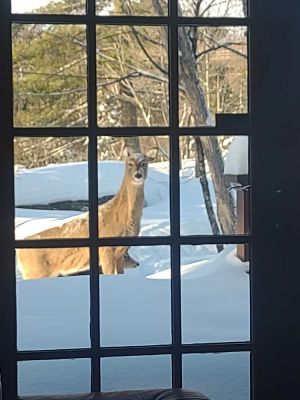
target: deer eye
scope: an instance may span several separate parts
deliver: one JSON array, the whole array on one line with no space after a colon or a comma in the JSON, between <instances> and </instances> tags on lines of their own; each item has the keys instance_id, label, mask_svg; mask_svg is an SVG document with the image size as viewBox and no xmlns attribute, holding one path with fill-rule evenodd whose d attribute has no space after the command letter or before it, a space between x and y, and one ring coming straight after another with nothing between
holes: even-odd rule
<instances>
[{"instance_id":1,"label":"deer eye","mask_svg":"<svg viewBox=\"0 0 300 400\"><path fill-rule=\"evenodd\" d=\"M128 166L132 167L133 166L133 162L128 162Z\"/></svg>"}]
</instances>

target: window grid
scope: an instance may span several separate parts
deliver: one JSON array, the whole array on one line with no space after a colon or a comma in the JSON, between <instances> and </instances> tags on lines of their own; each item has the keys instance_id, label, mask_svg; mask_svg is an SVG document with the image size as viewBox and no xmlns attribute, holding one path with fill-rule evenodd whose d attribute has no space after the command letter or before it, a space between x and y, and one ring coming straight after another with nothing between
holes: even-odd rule
<instances>
[{"instance_id":1,"label":"window grid","mask_svg":"<svg viewBox=\"0 0 300 400\"><path fill-rule=\"evenodd\" d=\"M214 237L210 235L197 235L181 237L180 232L179 153L179 137L191 134L217 136L221 134L251 135L248 124L239 124L235 116L227 116L215 127L180 128L178 118L178 27L182 25L223 26L249 26L250 18L193 18L177 16L177 2L169 0L169 16L162 17L124 16L101 17L95 15L95 0L87 0L87 15L19 15L10 13L10 0L4 0L0 17L8 22L2 25L1 32L6 40L1 56L6 55L7 62L2 69L7 93L12 93L11 74L10 28L12 23L40 23L85 24L87 29L88 103L88 128L13 128L12 96L10 96L3 119L7 134L6 141L7 146L3 151L2 157L7 152L8 159L3 159L3 165L10 166L7 177L10 189L6 201L12 230L12 218L14 214L13 189L13 138L19 136L89 136L88 162L89 172L89 183L90 235L89 239L25 240L12 240L13 236L11 231L7 241L10 250L3 264L9 267L15 263L12 254L15 248L54 247L75 247L88 246L90 250L90 276L91 326L90 331L91 347L87 349L36 351L16 351L16 306L15 301L16 289L14 268L3 270L1 276L7 287L6 297L12 301L4 311L8 327L5 336L10 338L6 356L7 360L14 354L6 376L4 372L3 378L9 381L9 391L14 398L17 392L17 361L80 358L89 358L91 362L91 391L101 391L100 357L168 354L172 356L172 387L182 387L182 354L195 353L252 351L252 342L182 344L181 331L181 289L180 266L180 246L185 244L252 243L252 235L237 235ZM169 71L169 107L170 127L136 128L98 128L97 123L96 56L96 24L145 25L168 25L169 41L168 59ZM97 167L97 137L103 133L110 136L139 136L168 135L170 143L170 216L171 232L169 237L125 238L98 238L98 207L97 198L98 190ZM171 278L172 344L131 347L100 347L100 307L101 295L99 291L98 246L108 246L128 243L132 245L143 245L168 244L171 248ZM13 315L13 324L9 319ZM13 289L13 293L9 293L9 289Z\"/></svg>"}]
</instances>

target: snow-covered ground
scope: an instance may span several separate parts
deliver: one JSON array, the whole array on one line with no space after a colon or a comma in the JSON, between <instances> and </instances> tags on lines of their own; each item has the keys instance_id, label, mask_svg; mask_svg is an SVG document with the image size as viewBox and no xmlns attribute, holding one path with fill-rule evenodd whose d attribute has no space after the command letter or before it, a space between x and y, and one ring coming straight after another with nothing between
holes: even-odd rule
<instances>
[{"instance_id":1,"label":"snow-covered ground","mask_svg":"<svg viewBox=\"0 0 300 400\"><path fill-rule=\"evenodd\" d=\"M249 266L237 259L235 245L228 245L220 255L212 245L182 246L181 253L182 295L182 335L184 343L238 341L249 340L249 276L245 271ZM139 247L130 248L130 254L140 262L139 268L127 270L123 276L100 276L101 342L103 346L166 344L171 342L170 252L169 246ZM26 281L17 272L18 332L18 346L19 350L88 347L90 343L89 334L89 277L82 276ZM249 354L189 355L184 357L184 383L186 387L201 390L213 400L249 400ZM86 200L88 194L87 163L70 163L29 170L19 169L16 174L16 206L30 205L69 200ZM89 390L89 363L85 360L26 362L20 364L19 383L20 394L58 393ZM103 390L170 386L170 360L168 356L103 359L102 366ZM167 163L151 164L145 190L146 204L143 212L141 236L168 235L170 231L169 210L169 179ZM193 163L186 160L180 177L181 189L181 234L210 234L211 230L208 221L199 182L193 175ZM16 208L16 237L20 239L61 223L81 212L39 210ZM99 192L101 196L117 193L123 174L123 163L116 161L99 162Z\"/></svg>"}]
</instances>

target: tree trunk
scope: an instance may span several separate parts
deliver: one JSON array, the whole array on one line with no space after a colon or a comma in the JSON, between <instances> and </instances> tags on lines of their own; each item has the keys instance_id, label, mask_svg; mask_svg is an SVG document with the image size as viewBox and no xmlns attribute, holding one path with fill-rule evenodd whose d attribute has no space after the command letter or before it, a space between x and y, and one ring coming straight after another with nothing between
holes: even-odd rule
<instances>
[{"instance_id":1,"label":"tree trunk","mask_svg":"<svg viewBox=\"0 0 300 400\"><path fill-rule=\"evenodd\" d=\"M116 15L121 15L123 11L123 1L121 0L114 0L113 5L113 14Z\"/></svg>"},{"instance_id":2,"label":"tree trunk","mask_svg":"<svg viewBox=\"0 0 300 400\"><path fill-rule=\"evenodd\" d=\"M247 0L243 0L243 9L244 15L246 18L248 10L246 9L248 8L247 5Z\"/></svg>"},{"instance_id":3,"label":"tree trunk","mask_svg":"<svg viewBox=\"0 0 300 400\"><path fill-rule=\"evenodd\" d=\"M218 218L223 234L233 234L235 231L236 219L233 200L230 192L228 192L224 177L224 164L217 137L209 137L201 137L201 141L204 149L206 158L208 162L209 168L214 186L217 205L217 212Z\"/></svg>"},{"instance_id":4,"label":"tree trunk","mask_svg":"<svg viewBox=\"0 0 300 400\"><path fill-rule=\"evenodd\" d=\"M125 97L124 100L122 98L121 115L121 127L128 127L137 126L137 109L136 105L129 101L128 102ZM124 146L132 148L135 153L141 153L140 141L138 136L133 136L129 137L124 137ZM129 89L120 81L120 95L123 95L127 97L133 97Z\"/></svg>"},{"instance_id":5,"label":"tree trunk","mask_svg":"<svg viewBox=\"0 0 300 400\"><path fill-rule=\"evenodd\" d=\"M128 147L132 148L135 153L142 153L140 145L139 138L138 136L132 136L130 137L124 137L124 147Z\"/></svg>"},{"instance_id":6,"label":"tree trunk","mask_svg":"<svg viewBox=\"0 0 300 400\"><path fill-rule=\"evenodd\" d=\"M184 91L194 117L196 126L200 125L205 126L210 119L210 115L208 111L202 86L198 78L197 66L196 61L188 35L188 28L183 26L179 28L178 37L179 55L179 79ZM232 234L235 230L235 217L233 200L231 195L227 190L224 178L224 164L217 137L201 136L200 139L208 164L214 187L216 197L218 218L223 234ZM162 16L162 11L159 0L152 0L153 6L158 14ZM167 46L168 40L167 30L165 28L164 33L165 46Z\"/></svg>"},{"instance_id":7,"label":"tree trunk","mask_svg":"<svg viewBox=\"0 0 300 400\"><path fill-rule=\"evenodd\" d=\"M137 126L137 107L134 102L129 100L134 98L130 90L126 85L122 80L119 84L119 93L121 97L121 127L132 127ZM132 137L124 137L124 147L128 147L132 148L134 152L141 152L140 142L138 136L134 136ZM115 15L119 15L124 13L124 2L121 0L114 0L113 7L114 5L113 11Z\"/></svg>"},{"instance_id":8,"label":"tree trunk","mask_svg":"<svg viewBox=\"0 0 300 400\"><path fill-rule=\"evenodd\" d=\"M200 182L202 189L206 208L212 231L214 235L220 235L220 232L213 208L209 189L206 171L203 147L201 141L199 137L194 137L195 142L196 146L196 160L198 165L199 171L199 176ZM224 248L222 244L216 244L218 252L222 251Z\"/></svg>"}]
</instances>

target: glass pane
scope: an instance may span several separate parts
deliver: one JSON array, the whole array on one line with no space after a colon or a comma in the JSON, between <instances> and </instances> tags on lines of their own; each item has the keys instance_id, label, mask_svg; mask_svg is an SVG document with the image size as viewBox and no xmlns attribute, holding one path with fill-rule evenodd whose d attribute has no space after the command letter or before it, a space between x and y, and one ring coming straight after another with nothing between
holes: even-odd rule
<instances>
[{"instance_id":1,"label":"glass pane","mask_svg":"<svg viewBox=\"0 0 300 400\"><path fill-rule=\"evenodd\" d=\"M75 359L71 360L55 360L18 362L18 393L20 396L56 394L83 393L90 392L90 361L85 359Z\"/></svg>"},{"instance_id":2,"label":"glass pane","mask_svg":"<svg viewBox=\"0 0 300 400\"><path fill-rule=\"evenodd\" d=\"M250 302L249 273L250 269L249 262L249 245L217 245L199 245L195 246L181 246L182 321L182 335L184 343L200 343L246 341L250 340ZM244 261L244 254L248 259Z\"/></svg>"},{"instance_id":3,"label":"glass pane","mask_svg":"<svg viewBox=\"0 0 300 400\"><path fill-rule=\"evenodd\" d=\"M38 249L17 249L17 296L18 350L31 350L86 347L90 347L90 333L89 329L90 315L89 276L74 276L62 277L66 274L75 274L82 270L86 272L89 267L89 250L85 248L57 248L47 249L42 248ZM48 279L52 277L57 279Z\"/></svg>"},{"instance_id":4,"label":"glass pane","mask_svg":"<svg viewBox=\"0 0 300 400\"><path fill-rule=\"evenodd\" d=\"M201 391L204 394L211 400L250 400L250 353L245 352L239 353L205 354L195 354L183 355L183 387L189 389Z\"/></svg>"},{"instance_id":5,"label":"glass pane","mask_svg":"<svg viewBox=\"0 0 300 400\"><path fill-rule=\"evenodd\" d=\"M84 137L20 137L14 139L15 195L15 234L17 239L79 238L89 237L88 207L88 167L87 163L88 153L88 139Z\"/></svg>"},{"instance_id":6,"label":"glass pane","mask_svg":"<svg viewBox=\"0 0 300 400\"><path fill-rule=\"evenodd\" d=\"M101 360L101 370L102 390L105 391L124 390L131 389L154 389L167 388L171 387L171 357L167 355L161 355L157 356L120 357L105 358Z\"/></svg>"},{"instance_id":7,"label":"glass pane","mask_svg":"<svg viewBox=\"0 0 300 400\"><path fill-rule=\"evenodd\" d=\"M179 0L179 13L184 16L191 17L237 17L242 18L247 16L247 0L199 0Z\"/></svg>"},{"instance_id":8,"label":"glass pane","mask_svg":"<svg viewBox=\"0 0 300 400\"><path fill-rule=\"evenodd\" d=\"M114 127L151 126L165 126L169 124L168 88L167 31L165 27L153 26L113 26L103 25L97 27L97 50L98 126L103 127L110 126Z\"/></svg>"},{"instance_id":9,"label":"glass pane","mask_svg":"<svg viewBox=\"0 0 300 400\"><path fill-rule=\"evenodd\" d=\"M104 15L102 16L111 15L127 15L148 16L167 15L168 11L168 0L158 0L156 8L154 8L152 0L135 1L121 0L115 0L112 2L100 0L96 0L96 11L98 15Z\"/></svg>"},{"instance_id":10,"label":"glass pane","mask_svg":"<svg viewBox=\"0 0 300 400\"><path fill-rule=\"evenodd\" d=\"M86 0L11 0L11 7L12 13L23 13L46 14L86 14Z\"/></svg>"},{"instance_id":11,"label":"glass pane","mask_svg":"<svg viewBox=\"0 0 300 400\"><path fill-rule=\"evenodd\" d=\"M171 284L169 279L160 279L158 272L170 268L170 250L168 246L141 246L130 248L128 253L126 247L107 248L101 247L100 252L100 263L104 272L100 278L100 286L101 346L119 346L158 345L171 343ZM115 276L109 268L114 261L109 258L110 254L114 255L125 252L125 258L121 259L123 274ZM103 262L108 270L104 271Z\"/></svg>"},{"instance_id":12,"label":"glass pane","mask_svg":"<svg viewBox=\"0 0 300 400\"><path fill-rule=\"evenodd\" d=\"M179 77L180 91L179 102L180 114L179 118L181 126L208 126L215 125L215 114L220 113L248 113L248 98L247 89L248 85L247 58L247 32L245 27L190 27L179 27Z\"/></svg>"},{"instance_id":13,"label":"glass pane","mask_svg":"<svg viewBox=\"0 0 300 400\"><path fill-rule=\"evenodd\" d=\"M181 231L182 235L200 234L205 235L249 234L251 230L250 221L250 184L248 154L248 138L244 136L220 136L216 137L208 136L190 136L182 137L180 141L181 160L180 181L181 223Z\"/></svg>"},{"instance_id":14,"label":"glass pane","mask_svg":"<svg viewBox=\"0 0 300 400\"><path fill-rule=\"evenodd\" d=\"M100 237L137 236L160 236L169 235L170 231L169 206L169 140L166 136L146 137L113 137L103 136L98 139L99 181L99 204L101 204L100 214Z\"/></svg>"},{"instance_id":15,"label":"glass pane","mask_svg":"<svg viewBox=\"0 0 300 400\"><path fill-rule=\"evenodd\" d=\"M13 24L12 30L13 52L13 77L14 99L14 127L82 127L87 126L87 92L86 29L83 25Z\"/></svg>"}]
</instances>

